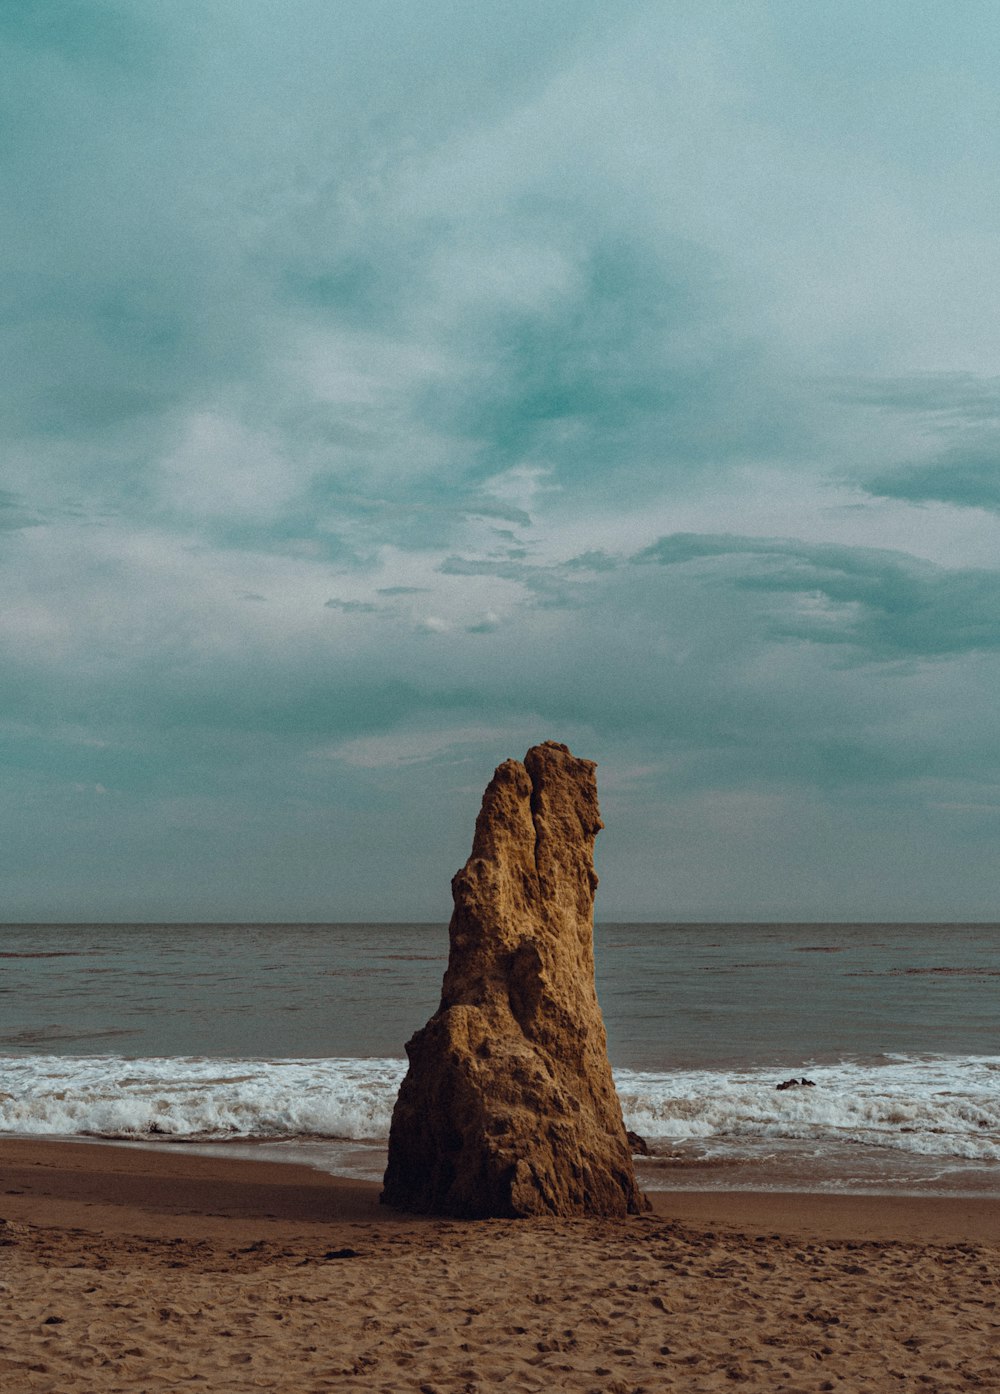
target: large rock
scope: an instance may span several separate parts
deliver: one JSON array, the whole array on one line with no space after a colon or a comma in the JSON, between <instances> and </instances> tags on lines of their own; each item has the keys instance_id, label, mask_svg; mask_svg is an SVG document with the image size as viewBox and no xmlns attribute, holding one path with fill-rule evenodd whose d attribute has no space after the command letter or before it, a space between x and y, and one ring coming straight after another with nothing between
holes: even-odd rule
<instances>
[{"instance_id":1,"label":"large rock","mask_svg":"<svg viewBox=\"0 0 1000 1394\"><path fill-rule=\"evenodd\" d=\"M566 747L549 741L528 751L523 764L512 759L499 766L483 798L470 858L452 882L454 910L450 926L450 955L438 1011L406 1045L410 1063L394 1109L382 1201L399 1209L464 1217L577 1216L622 1216L644 1209L606 1053L606 1037L595 990L593 949L594 837L601 828L593 762L575 759Z\"/></svg>"}]
</instances>

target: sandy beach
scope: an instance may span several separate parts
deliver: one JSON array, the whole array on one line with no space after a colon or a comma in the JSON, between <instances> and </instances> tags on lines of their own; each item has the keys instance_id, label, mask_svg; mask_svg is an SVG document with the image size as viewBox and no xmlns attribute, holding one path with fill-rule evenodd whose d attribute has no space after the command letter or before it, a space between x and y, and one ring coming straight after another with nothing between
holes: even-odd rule
<instances>
[{"instance_id":1,"label":"sandy beach","mask_svg":"<svg viewBox=\"0 0 1000 1394\"><path fill-rule=\"evenodd\" d=\"M105 1145L6 1138L0 1142L0 1382L5 1392L90 1390L125 1394L192 1387L212 1391L492 1391L710 1391L737 1387L765 1391L995 1390L1000 1336L1000 1216L991 1200L661 1192L650 1215L620 1223L589 1221L456 1222L399 1215L379 1206L377 1186L344 1181L304 1167Z\"/></svg>"}]
</instances>

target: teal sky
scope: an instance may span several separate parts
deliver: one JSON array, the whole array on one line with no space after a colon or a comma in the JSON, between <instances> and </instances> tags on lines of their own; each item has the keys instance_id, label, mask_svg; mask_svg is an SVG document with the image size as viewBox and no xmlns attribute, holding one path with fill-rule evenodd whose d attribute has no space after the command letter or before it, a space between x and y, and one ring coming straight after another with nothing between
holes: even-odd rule
<instances>
[{"instance_id":1,"label":"teal sky","mask_svg":"<svg viewBox=\"0 0 1000 1394\"><path fill-rule=\"evenodd\" d=\"M997 849L1000 820L1000 10L992 1L804 4L799 0L545 0L170 0L8 0L0 7L2 235L0 731L3 919L447 919L450 877L467 855L480 794L496 763L542 739L559 739L600 764L599 915L606 919L1000 919Z\"/></svg>"}]
</instances>

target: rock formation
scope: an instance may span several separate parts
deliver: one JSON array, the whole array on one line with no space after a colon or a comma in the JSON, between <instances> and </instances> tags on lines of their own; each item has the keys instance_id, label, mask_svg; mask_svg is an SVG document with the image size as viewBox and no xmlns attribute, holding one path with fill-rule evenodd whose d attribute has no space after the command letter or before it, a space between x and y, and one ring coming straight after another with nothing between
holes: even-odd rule
<instances>
[{"instance_id":1,"label":"rock formation","mask_svg":"<svg viewBox=\"0 0 1000 1394\"><path fill-rule=\"evenodd\" d=\"M549 741L498 767L484 795L470 858L452 881L454 911L450 926L450 955L438 1011L406 1045L410 1063L394 1109L382 1201L399 1209L464 1217L621 1216L644 1209L607 1057L605 1032L595 991L593 950L594 836L601 829L593 762L574 758L565 746Z\"/></svg>"}]
</instances>

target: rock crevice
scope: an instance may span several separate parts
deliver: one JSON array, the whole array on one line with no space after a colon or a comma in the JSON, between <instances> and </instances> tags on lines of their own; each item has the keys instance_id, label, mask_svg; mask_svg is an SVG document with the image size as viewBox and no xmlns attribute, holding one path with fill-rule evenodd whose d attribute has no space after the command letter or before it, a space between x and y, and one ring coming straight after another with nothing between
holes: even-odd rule
<instances>
[{"instance_id":1,"label":"rock crevice","mask_svg":"<svg viewBox=\"0 0 1000 1394\"><path fill-rule=\"evenodd\" d=\"M574 758L565 746L550 741L529 751L523 763L509 759L498 767L485 793L468 862L454 877L449 961L438 1011L406 1045L410 1063L393 1114L383 1201L400 1209L468 1217L514 1217L540 1214L622 1216L643 1209L606 1050L606 1037L595 990L593 953L594 839L601 827L593 762Z\"/></svg>"}]
</instances>

